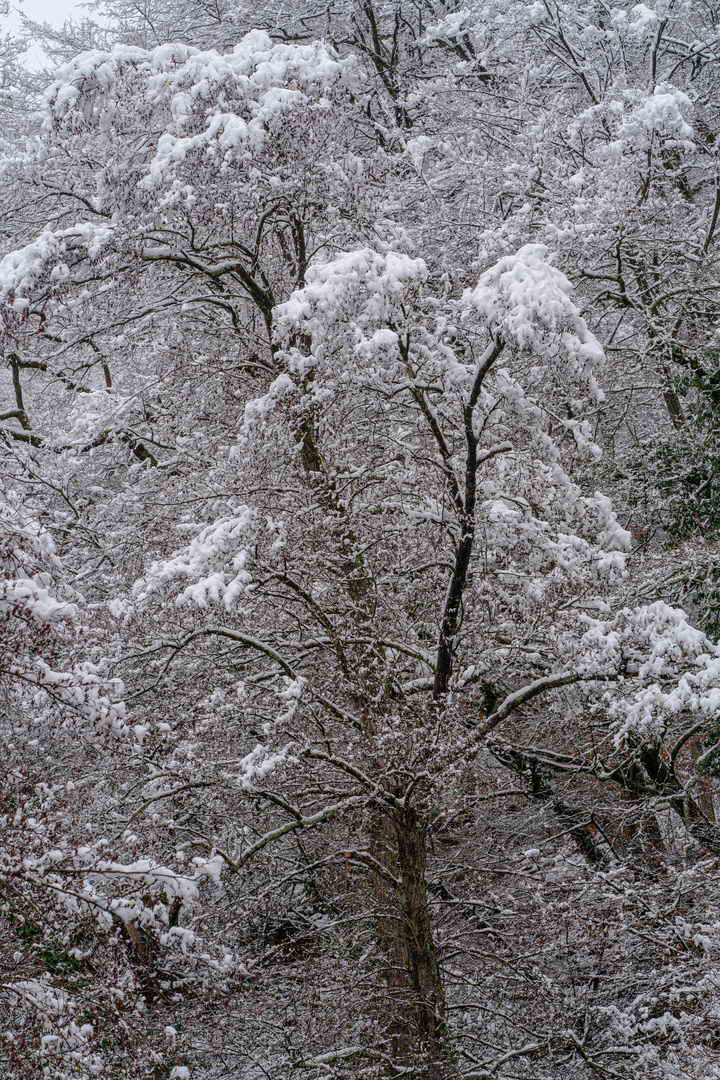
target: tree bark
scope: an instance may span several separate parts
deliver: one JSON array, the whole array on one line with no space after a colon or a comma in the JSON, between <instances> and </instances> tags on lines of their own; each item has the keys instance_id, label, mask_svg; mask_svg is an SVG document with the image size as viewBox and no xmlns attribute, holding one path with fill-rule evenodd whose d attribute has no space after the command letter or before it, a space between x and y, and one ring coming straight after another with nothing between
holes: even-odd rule
<instances>
[{"instance_id":1,"label":"tree bark","mask_svg":"<svg viewBox=\"0 0 720 1080\"><path fill-rule=\"evenodd\" d=\"M386 873L377 868L374 874L374 885L378 906L378 936L383 959L390 1002L390 1017L388 1028L394 1058L398 1065L411 1066L416 1080L446 1080L452 1073L445 1020L444 992L436 945L432 931L425 874L426 868L426 834L420 818L412 808L385 812L377 819L374 858Z\"/></svg>"}]
</instances>

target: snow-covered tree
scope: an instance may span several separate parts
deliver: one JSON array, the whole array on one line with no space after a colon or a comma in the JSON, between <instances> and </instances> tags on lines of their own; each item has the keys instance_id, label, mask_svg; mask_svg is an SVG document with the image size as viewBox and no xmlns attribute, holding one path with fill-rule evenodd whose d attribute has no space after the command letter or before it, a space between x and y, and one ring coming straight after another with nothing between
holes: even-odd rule
<instances>
[{"instance_id":1,"label":"snow-covered tree","mask_svg":"<svg viewBox=\"0 0 720 1080\"><path fill-rule=\"evenodd\" d=\"M632 444L690 424L677 371L712 382L715 201L709 36L692 10L507 1L488 9L372 4L313 10L210 12L195 42L192 5L149 8L134 29L123 7L115 46L89 49L60 67L46 93L41 135L10 153L5 166L25 191L42 193L42 223L13 232L0 265L0 322L4 343L1 668L9 704L4 725L3 949L21 968L3 983L10 1030L7 1070L32 1057L39 1075L273 1076L549 1077L711 1077L718 997L710 960L718 948L714 804L718 647L659 581L660 543L643 555L636 544L652 534L658 495L641 489ZM221 34L255 20L265 25L229 42Z\"/></svg>"}]
</instances>

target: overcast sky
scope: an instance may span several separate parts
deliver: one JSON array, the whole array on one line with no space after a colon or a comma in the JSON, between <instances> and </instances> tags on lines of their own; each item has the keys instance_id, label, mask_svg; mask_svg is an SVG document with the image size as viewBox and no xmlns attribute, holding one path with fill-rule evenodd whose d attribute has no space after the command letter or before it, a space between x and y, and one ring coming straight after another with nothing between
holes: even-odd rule
<instances>
[{"instance_id":1,"label":"overcast sky","mask_svg":"<svg viewBox=\"0 0 720 1080\"><path fill-rule=\"evenodd\" d=\"M3 29L9 29L17 24L16 10L23 10L29 17L38 21L46 21L60 25L79 5L73 0L23 0L22 4L14 0L10 0L11 14L2 18Z\"/></svg>"},{"instance_id":2,"label":"overcast sky","mask_svg":"<svg viewBox=\"0 0 720 1080\"><path fill-rule=\"evenodd\" d=\"M19 27L18 10L22 11L30 18L39 22L49 22L56 25L60 25L75 12L79 15L83 14L77 0L14 0L10 0L10 13L6 16L0 15L0 34L11 32ZM47 59L40 50L31 49L25 56L24 61L28 67L36 69L44 66L43 61Z\"/></svg>"}]
</instances>

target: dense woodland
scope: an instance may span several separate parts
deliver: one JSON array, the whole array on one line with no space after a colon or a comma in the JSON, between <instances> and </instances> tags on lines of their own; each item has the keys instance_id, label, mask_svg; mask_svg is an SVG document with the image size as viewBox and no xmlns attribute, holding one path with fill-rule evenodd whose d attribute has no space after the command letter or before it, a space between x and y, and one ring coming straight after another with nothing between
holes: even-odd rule
<instances>
[{"instance_id":1,"label":"dense woodland","mask_svg":"<svg viewBox=\"0 0 720 1080\"><path fill-rule=\"evenodd\" d=\"M718 0L534 0L268 0L100 0L62 30L30 24L0 45L0 755L0 1075L9 1080L352 1080L717 1080L720 1076L720 7ZM30 75L19 59L29 39L43 43L48 71Z\"/></svg>"}]
</instances>

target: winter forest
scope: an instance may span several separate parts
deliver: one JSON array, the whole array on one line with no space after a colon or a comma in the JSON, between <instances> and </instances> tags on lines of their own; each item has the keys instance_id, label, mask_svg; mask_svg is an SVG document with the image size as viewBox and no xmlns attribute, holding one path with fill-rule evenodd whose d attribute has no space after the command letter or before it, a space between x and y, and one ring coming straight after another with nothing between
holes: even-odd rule
<instances>
[{"instance_id":1,"label":"winter forest","mask_svg":"<svg viewBox=\"0 0 720 1080\"><path fill-rule=\"evenodd\" d=\"M0 1070L4 1080L719 1080L720 1041L720 0L109 0L94 0L61 29L30 23L0 42ZM47 61L41 74L21 62L29 41L41 42Z\"/></svg>"}]
</instances>

